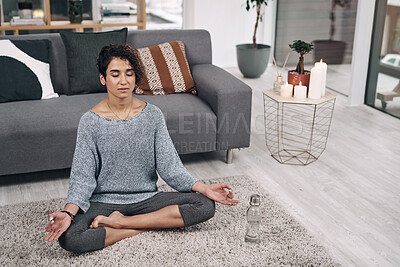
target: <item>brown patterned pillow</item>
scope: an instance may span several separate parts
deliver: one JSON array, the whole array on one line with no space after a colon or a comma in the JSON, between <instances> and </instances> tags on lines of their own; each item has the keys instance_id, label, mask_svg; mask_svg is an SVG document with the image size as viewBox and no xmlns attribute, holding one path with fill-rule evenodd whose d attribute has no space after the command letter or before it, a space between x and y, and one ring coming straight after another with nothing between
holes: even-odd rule
<instances>
[{"instance_id":1,"label":"brown patterned pillow","mask_svg":"<svg viewBox=\"0 0 400 267\"><path fill-rule=\"evenodd\" d=\"M136 94L141 95L159 95L188 92L196 94L196 89L185 54L185 48L183 42L179 41L175 41L171 42L165 43L156 46L141 48L138 49L139 54L145 68L145 76L139 86L135 91Z\"/></svg>"}]
</instances>

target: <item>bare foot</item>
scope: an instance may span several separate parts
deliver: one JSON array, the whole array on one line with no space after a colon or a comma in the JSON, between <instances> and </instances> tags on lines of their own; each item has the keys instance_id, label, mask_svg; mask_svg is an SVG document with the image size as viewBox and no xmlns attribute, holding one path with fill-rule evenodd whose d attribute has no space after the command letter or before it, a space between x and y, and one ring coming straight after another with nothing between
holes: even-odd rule
<instances>
[{"instance_id":1,"label":"bare foot","mask_svg":"<svg viewBox=\"0 0 400 267\"><path fill-rule=\"evenodd\" d=\"M113 228L116 229L120 229L122 228L121 221L125 216L118 211L114 211L107 217L102 215L98 215L93 221L90 226L90 228L96 228L100 226Z\"/></svg>"},{"instance_id":2,"label":"bare foot","mask_svg":"<svg viewBox=\"0 0 400 267\"><path fill-rule=\"evenodd\" d=\"M106 227L105 226L106 231L106 235L105 246L108 246L113 244L123 239L131 237L139 234L146 231L146 230L125 229L117 229Z\"/></svg>"}]
</instances>

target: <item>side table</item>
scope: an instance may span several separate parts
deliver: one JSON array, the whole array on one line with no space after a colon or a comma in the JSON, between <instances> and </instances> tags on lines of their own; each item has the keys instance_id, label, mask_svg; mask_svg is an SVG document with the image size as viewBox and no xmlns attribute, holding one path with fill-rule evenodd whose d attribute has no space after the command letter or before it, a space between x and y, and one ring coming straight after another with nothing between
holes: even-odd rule
<instances>
[{"instance_id":1,"label":"side table","mask_svg":"<svg viewBox=\"0 0 400 267\"><path fill-rule=\"evenodd\" d=\"M325 96L318 100L311 99L299 100L292 97L288 98L282 97L271 89L263 91L264 107L265 137L266 144L272 157L282 164L301 165L305 166L317 160L325 149L327 141L336 99L336 95L326 92Z\"/></svg>"}]
</instances>

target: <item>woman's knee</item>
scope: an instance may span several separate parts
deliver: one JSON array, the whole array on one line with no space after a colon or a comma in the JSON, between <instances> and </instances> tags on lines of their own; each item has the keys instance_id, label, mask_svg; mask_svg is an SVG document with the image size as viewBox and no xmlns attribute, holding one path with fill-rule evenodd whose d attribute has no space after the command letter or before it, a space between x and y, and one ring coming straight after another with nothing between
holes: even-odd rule
<instances>
[{"instance_id":1,"label":"woman's knee","mask_svg":"<svg viewBox=\"0 0 400 267\"><path fill-rule=\"evenodd\" d=\"M204 196L204 200L202 202L202 207L203 217L207 220L211 219L215 214L215 202L212 200Z\"/></svg>"},{"instance_id":2,"label":"woman's knee","mask_svg":"<svg viewBox=\"0 0 400 267\"><path fill-rule=\"evenodd\" d=\"M196 194L197 196L197 202L196 204L198 215L201 221L205 221L211 219L215 214L215 202L207 197L201 194Z\"/></svg>"},{"instance_id":3,"label":"woman's knee","mask_svg":"<svg viewBox=\"0 0 400 267\"><path fill-rule=\"evenodd\" d=\"M66 250L72 252L77 253L81 253L86 252L86 249L83 247L82 240L79 240L76 235L72 234L70 230L69 232L68 230L62 234L59 238L58 240L61 247Z\"/></svg>"},{"instance_id":4,"label":"woman's knee","mask_svg":"<svg viewBox=\"0 0 400 267\"><path fill-rule=\"evenodd\" d=\"M91 236L87 235L90 233L75 233L69 229L61 235L58 240L61 247L66 250L71 252L80 254L91 251L99 250L104 248L105 234L101 233L101 229L102 230L106 231L102 228L91 229L88 231L92 230ZM94 233L98 231L100 233ZM104 238L102 237L104 234Z\"/></svg>"}]
</instances>

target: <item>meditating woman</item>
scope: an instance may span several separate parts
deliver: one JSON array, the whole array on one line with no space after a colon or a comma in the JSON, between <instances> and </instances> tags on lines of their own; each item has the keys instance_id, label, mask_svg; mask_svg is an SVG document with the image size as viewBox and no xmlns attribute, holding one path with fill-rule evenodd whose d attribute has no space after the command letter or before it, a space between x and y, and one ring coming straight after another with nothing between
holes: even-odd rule
<instances>
[{"instance_id":1,"label":"meditating woman","mask_svg":"<svg viewBox=\"0 0 400 267\"><path fill-rule=\"evenodd\" d=\"M228 205L235 205L239 202L233 199L233 194L229 185L223 184L206 185L190 175L184 167L175 149L168 132L162 112L155 106L131 96L144 74L143 66L136 50L127 45L112 45L102 48L97 62L101 83L107 87L108 96L89 111L84 114L79 122L76 147L71 170L67 203L62 211L49 214L50 223L46 227L47 234L44 240L49 241L59 240L60 246L69 251L80 253L101 249L125 238L131 237L149 229L180 228L200 223L213 217L215 210L215 201ZM158 178L157 173L168 184L179 192L158 192L156 184Z\"/></svg>"}]
</instances>

